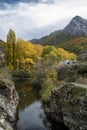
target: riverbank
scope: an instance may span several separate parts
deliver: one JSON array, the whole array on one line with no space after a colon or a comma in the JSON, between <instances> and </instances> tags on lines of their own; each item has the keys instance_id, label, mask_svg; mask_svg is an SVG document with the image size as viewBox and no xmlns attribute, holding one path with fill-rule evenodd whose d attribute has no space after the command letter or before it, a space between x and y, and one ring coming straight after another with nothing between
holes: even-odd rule
<instances>
[{"instance_id":1,"label":"riverbank","mask_svg":"<svg viewBox=\"0 0 87 130\"><path fill-rule=\"evenodd\" d=\"M13 126L15 122L16 118L15 118L17 110L19 99L17 92L15 88L15 86L12 80L11 74L7 67L6 68L5 63L4 56L1 60L0 58L0 130L13 130Z\"/></svg>"},{"instance_id":2,"label":"riverbank","mask_svg":"<svg viewBox=\"0 0 87 130\"><path fill-rule=\"evenodd\" d=\"M58 68L57 69L59 76L59 81L58 85L56 89L52 90L51 95L51 97L49 103L50 104L49 107L45 108L45 112L48 118L49 118L57 122L63 123L69 130L87 130L87 65L80 65L68 66L64 65L66 66L60 66L62 67Z\"/></svg>"},{"instance_id":3,"label":"riverbank","mask_svg":"<svg viewBox=\"0 0 87 130\"><path fill-rule=\"evenodd\" d=\"M31 130L58 130L58 129L61 130L67 130L67 129L63 124L57 123L56 122L52 120L51 122L51 124L48 120L44 112L44 109L43 104L40 97L39 92L39 88L32 85L31 84L29 80L24 80L20 81L19 79L19 81L17 80L15 84L16 86L16 88L18 92L20 100L19 103L18 112L18 116L16 124L16 129L19 130L25 129L28 130L28 129Z\"/></svg>"},{"instance_id":4,"label":"riverbank","mask_svg":"<svg viewBox=\"0 0 87 130\"><path fill-rule=\"evenodd\" d=\"M0 79L0 130L13 130L13 127L12 127L16 119L15 117L18 104L19 99L18 96L18 95L15 89L14 84L11 80L7 79L3 78L5 79Z\"/></svg>"}]
</instances>

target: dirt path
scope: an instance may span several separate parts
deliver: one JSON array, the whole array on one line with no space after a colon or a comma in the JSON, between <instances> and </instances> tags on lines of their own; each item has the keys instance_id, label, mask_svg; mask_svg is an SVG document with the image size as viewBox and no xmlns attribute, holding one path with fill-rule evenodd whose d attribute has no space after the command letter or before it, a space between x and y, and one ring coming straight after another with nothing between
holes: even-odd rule
<instances>
[{"instance_id":1,"label":"dirt path","mask_svg":"<svg viewBox=\"0 0 87 130\"><path fill-rule=\"evenodd\" d=\"M86 88L87 90L87 85L78 83L75 83L71 82L71 84L77 86L77 87Z\"/></svg>"}]
</instances>

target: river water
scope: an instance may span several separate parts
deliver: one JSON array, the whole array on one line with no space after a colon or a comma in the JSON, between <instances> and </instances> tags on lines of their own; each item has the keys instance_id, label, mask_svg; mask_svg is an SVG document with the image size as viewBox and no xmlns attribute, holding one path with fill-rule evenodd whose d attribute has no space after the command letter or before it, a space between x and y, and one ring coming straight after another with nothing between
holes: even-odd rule
<instances>
[{"instance_id":1,"label":"river water","mask_svg":"<svg viewBox=\"0 0 87 130\"><path fill-rule=\"evenodd\" d=\"M16 81L16 83L15 81L16 87L18 91L20 100L19 104L18 113L18 117L16 125L16 130L67 130L64 126L58 125L56 126L53 122L53 124L48 122L48 120L47 120L42 107L42 103L39 96L38 91L39 91L38 89L34 87L29 84L29 81L19 81L21 82Z\"/></svg>"}]
</instances>

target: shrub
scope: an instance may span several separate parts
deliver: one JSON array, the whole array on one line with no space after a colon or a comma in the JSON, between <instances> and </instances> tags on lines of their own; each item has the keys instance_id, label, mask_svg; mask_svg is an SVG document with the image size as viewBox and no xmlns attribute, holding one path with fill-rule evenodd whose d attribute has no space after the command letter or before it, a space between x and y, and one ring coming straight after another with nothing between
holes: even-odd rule
<instances>
[{"instance_id":1,"label":"shrub","mask_svg":"<svg viewBox=\"0 0 87 130\"><path fill-rule=\"evenodd\" d=\"M42 88L40 93L43 101L47 102L48 101L49 101L51 94L52 89L56 88L57 86L57 73L55 69L51 69L53 70L47 70L45 73L44 80L41 86L41 88Z\"/></svg>"},{"instance_id":2,"label":"shrub","mask_svg":"<svg viewBox=\"0 0 87 130\"><path fill-rule=\"evenodd\" d=\"M13 74L14 77L19 79L22 78L29 78L31 74L31 72L27 70L16 70L18 69L14 70L12 74Z\"/></svg>"},{"instance_id":3,"label":"shrub","mask_svg":"<svg viewBox=\"0 0 87 130\"><path fill-rule=\"evenodd\" d=\"M80 67L78 71L78 74L87 74L87 65L84 65Z\"/></svg>"}]
</instances>

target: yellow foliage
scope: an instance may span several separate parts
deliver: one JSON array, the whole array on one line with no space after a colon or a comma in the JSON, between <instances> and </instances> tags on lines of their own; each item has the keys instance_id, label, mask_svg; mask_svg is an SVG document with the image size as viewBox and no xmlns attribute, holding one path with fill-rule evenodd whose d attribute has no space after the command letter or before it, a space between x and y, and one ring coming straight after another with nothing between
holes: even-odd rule
<instances>
[{"instance_id":1,"label":"yellow foliage","mask_svg":"<svg viewBox=\"0 0 87 130\"><path fill-rule=\"evenodd\" d=\"M58 52L59 52L63 59L64 60L73 59L73 60L77 59L77 55L73 53L71 53L67 51L62 48L58 48Z\"/></svg>"},{"instance_id":2,"label":"yellow foliage","mask_svg":"<svg viewBox=\"0 0 87 130\"><path fill-rule=\"evenodd\" d=\"M16 67L20 69L22 69L31 68L37 61L43 59L41 58L46 58L46 63L49 59L50 63L55 63L62 60L72 59L76 59L77 57L74 53L70 53L61 48L57 48L53 46L48 46L44 47L40 45L32 44L31 42L25 41L21 39L18 39L16 45Z\"/></svg>"},{"instance_id":3,"label":"yellow foliage","mask_svg":"<svg viewBox=\"0 0 87 130\"><path fill-rule=\"evenodd\" d=\"M21 39L18 39L17 42L16 48L17 52L16 59L18 65L19 63L19 68L26 68L24 67L28 68L28 66L30 66L34 65L38 58L40 59L41 55L42 55L43 47L40 45L36 45L29 42L25 41Z\"/></svg>"},{"instance_id":4,"label":"yellow foliage","mask_svg":"<svg viewBox=\"0 0 87 130\"><path fill-rule=\"evenodd\" d=\"M42 54L44 47L40 45L34 45L36 52L36 54L35 54L37 58L39 58L43 55Z\"/></svg>"},{"instance_id":5,"label":"yellow foliage","mask_svg":"<svg viewBox=\"0 0 87 130\"><path fill-rule=\"evenodd\" d=\"M25 61L26 64L34 65L36 63L32 60L34 59L28 58L26 58Z\"/></svg>"}]
</instances>

